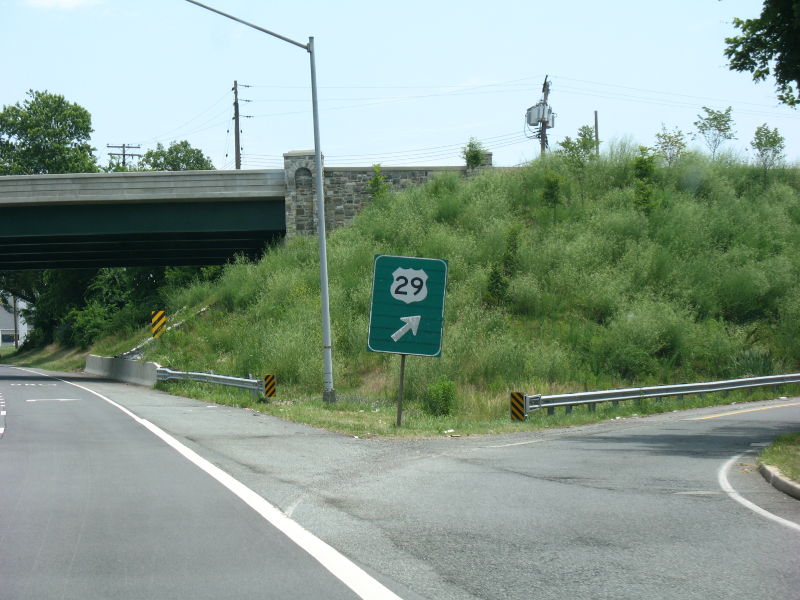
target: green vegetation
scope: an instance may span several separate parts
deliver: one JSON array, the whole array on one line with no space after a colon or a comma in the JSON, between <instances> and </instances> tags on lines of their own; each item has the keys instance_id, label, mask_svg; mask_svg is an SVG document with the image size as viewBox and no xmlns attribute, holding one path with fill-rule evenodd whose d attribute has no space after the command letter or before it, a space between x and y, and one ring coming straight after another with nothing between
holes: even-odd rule
<instances>
[{"instance_id":1,"label":"green vegetation","mask_svg":"<svg viewBox=\"0 0 800 600\"><path fill-rule=\"evenodd\" d=\"M50 293L35 298L40 317L50 316L50 330L63 344L85 345L100 334L91 351L113 356L146 340L149 310L165 307L172 320L188 320L146 348L145 358L175 368L243 376L275 373L278 379L278 401L257 407L277 415L359 435L392 433L399 358L365 350L374 253L443 258L450 262L443 355L440 359L408 357L404 434L501 432L765 397L776 393L767 389L753 394L624 403L618 407L578 408L570 415L534 415L526 425L508 420L508 392L548 393L748 376L797 370L800 354L800 174L796 168L769 168L743 164L724 155L714 160L681 150L668 161L657 161L651 150L616 144L598 156L586 127L574 142L524 168L487 170L467 179L451 174L437 177L425 185L396 193L384 189L377 169L374 183L381 189L352 226L331 232L328 245L337 404L324 406L320 399L322 365L317 239L299 236L268 250L257 264L242 259L221 269L106 269L90 274L75 272L36 278L30 288ZM248 394L193 384L172 384L169 390L250 407ZM43 356L30 354L10 357L47 364ZM73 358L57 357L64 366Z\"/></svg>"},{"instance_id":2,"label":"green vegetation","mask_svg":"<svg viewBox=\"0 0 800 600\"><path fill-rule=\"evenodd\" d=\"M98 338L109 334L132 333L153 309L160 305L160 288L188 282L195 278L213 279L222 269L215 267L162 267L158 268L121 268L25 271L0 271L0 303L7 303L12 295L29 303L23 315L33 329L26 343L26 349L45 346L55 342L67 347L74 346L86 348ZM87 110L60 95L30 90L25 101L0 109L0 175L22 175L97 172L98 168L89 142L92 131L90 114ZM211 161L186 141L172 142L166 150L162 144L146 152L138 165L129 168L112 159L105 171L214 169Z\"/></svg>"},{"instance_id":3,"label":"green vegetation","mask_svg":"<svg viewBox=\"0 0 800 600\"><path fill-rule=\"evenodd\" d=\"M764 81L770 74L775 79L776 94L779 101L789 106L796 106L800 99L800 61L798 61L798 41L800 37L800 0L764 0L761 15L754 19L744 19L734 18L733 23L735 27L741 30L741 35L724 39L726 44L725 55L729 60L729 69L750 72L754 81Z\"/></svg>"},{"instance_id":4,"label":"green vegetation","mask_svg":"<svg viewBox=\"0 0 800 600\"><path fill-rule=\"evenodd\" d=\"M43 91L28 90L26 99L13 105L5 106L0 110L0 175L24 175L87 172L97 172L97 168L90 141L92 130L91 117L88 111L77 104L68 102L64 96Z\"/></svg>"},{"instance_id":5,"label":"green vegetation","mask_svg":"<svg viewBox=\"0 0 800 600\"><path fill-rule=\"evenodd\" d=\"M333 404L323 403L319 393L304 395L291 388L279 387L278 399L269 403L256 402L244 391L189 382L161 384L156 387L171 393L267 413L282 418L363 438L388 435L410 437L448 435L497 434L590 424L612 419L636 418L645 415L774 398L775 390L734 391L727 395L718 393L701 396L687 396L683 399L669 398L622 402L616 407L610 404L599 404L593 412L586 406L575 407L569 415L562 408L550 417L544 410L531 413L525 422L510 421L508 395L492 396L473 389L457 388L450 414L435 414L427 408L431 398L427 393L417 402L404 402L403 423L401 429L395 428L396 408L392 397L374 392L368 385L361 393L337 393L337 402ZM442 384L438 382L429 386L429 392L442 393L447 397L455 386L451 383ZM784 393L798 394L800 386L786 386Z\"/></svg>"},{"instance_id":6,"label":"green vegetation","mask_svg":"<svg viewBox=\"0 0 800 600\"><path fill-rule=\"evenodd\" d=\"M653 150L656 155L661 157L665 161L667 166L671 167L675 162L686 150L686 136L679 128L675 127L672 132L668 131L663 122L661 131L655 134L656 142Z\"/></svg>"},{"instance_id":7,"label":"green vegetation","mask_svg":"<svg viewBox=\"0 0 800 600\"><path fill-rule=\"evenodd\" d=\"M381 164L373 164L372 166L373 176L367 181L367 192L372 199L378 196L388 193L391 188L391 184L386 179L382 172Z\"/></svg>"},{"instance_id":8,"label":"green vegetation","mask_svg":"<svg viewBox=\"0 0 800 600\"><path fill-rule=\"evenodd\" d=\"M351 227L332 232L329 243L335 379L340 401L335 407L316 409L322 374L317 239L298 237L268 252L258 264L241 261L226 267L217 281L200 278L161 288L162 304L171 315L212 307L147 348L146 358L174 367L240 376L273 373L278 376L280 400L265 409L297 420L317 419L313 422L351 432L380 432L379 419L391 430L391 406L397 387L398 357L367 352L366 341L374 253L446 258L450 265L443 355L440 359L408 357L406 427L423 433L442 429L500 431L507 420L509 391L548 393L759 375L796 370L800 356L800 178L796 169L772 169L765 189L760 168L686 153L670 167L654 163L650 154L619 145L578 165L558 152L521 169L488 171L468 180L450 174L401 193L380 194ZM450 416L430 416L423 406L438 381L454 382L455 390ZM123 339L119 336L102 341L94 351L119 351L139 344L147 333L141 328ZM559 219L554 222L546 180L559 176ZM576 409L570 421L602 416ZM693 407L721 399L691 399ZM671 405L652 402L661 411Z\"/></svg>"},{"instance_id":9,"label":"green vegetation","mask_svg":"<svg viewBox=\"0 0 800 600\"><path fill-rule=\"evenodd\" d=\"M760 453L759 458L760 462L778 468L784 476L794 480L800 482L800 433L793 433L778 437L770 446L766 448Z\"/></svg>"},{"instance_id":10,"label":"green vegetation","mask_svg":"<svg viewBox=\"0 0 800 600\"><path fill-rule=\"evenodd\" d=\"M481 143L476 138L472 137L464 148L462 148L462 156L465 160L466 165L468 169L476 169L482 165L486 157L486 151Z\"/></svg>"},{"instance_id":11,"label":"green vegetation","mask_svg":"<svg viewBox=\"0 0 800 600\"><path fill-rule=\"evenodd\" d=\"M728 107L723 111L718 111L703 106L704 115L698 115L698 120L694 122L697 132L693 139L701 138L705 143L711 154L712 160L717 157L717 154L721 146L725 141L736 139L736 133L733 128L732 107Z\"/></svg>"},{"instance_id":12,"label":"green vegetation","mask_svg":"<svg viewBox=\"0 0 800 600\"><path fill-rule=\"evenodd\" d=\"M74 348L65 348L58 345L51 345L44 347L14 352L14 348L10 346L11 352L6 352L5 347L0 353L4 363L28 367L38 367L55 371L76 371L84 368L87 352Z\"/></svg>"},{"instance_id":13,"label":"green vegetation","mask_svg":"<svg viewBox=\"0 0 800 600\"><path fill-rule=\"evenodd\" d=\"M768 170L780 163L784 158L785 140L780 134L776 128L770 129L765 122L756 129L753 140L750 144L756 154L755 160L757 164L763 168L765 178L766 178Z\"/></svg>"}]
</instances>

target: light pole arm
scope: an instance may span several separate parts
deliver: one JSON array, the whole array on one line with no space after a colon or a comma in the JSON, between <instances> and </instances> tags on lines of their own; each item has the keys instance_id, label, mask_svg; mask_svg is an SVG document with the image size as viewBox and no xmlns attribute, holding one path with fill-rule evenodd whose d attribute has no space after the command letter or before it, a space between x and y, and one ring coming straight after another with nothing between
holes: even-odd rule
<instances>
[{"instance_id":1,"label":"light pole arm","mask_svg":"<svg viewBox=\"0 0 800 600\"><path fill-rule=\"evenodd\" d=\"M296 41L261 27L209 6L195 0L185 0L191 3L230 19L252 28L302 48L310 52L311 50L309 46Z\"/></svg>"}]
</instances>

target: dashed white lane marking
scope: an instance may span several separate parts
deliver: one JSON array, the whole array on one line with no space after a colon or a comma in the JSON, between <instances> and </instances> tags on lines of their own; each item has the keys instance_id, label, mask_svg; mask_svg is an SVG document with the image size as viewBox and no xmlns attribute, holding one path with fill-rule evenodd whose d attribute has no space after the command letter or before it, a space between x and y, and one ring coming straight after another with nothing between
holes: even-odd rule
<instances>
[{"instance_id":1,"label":"dashed white lane marking","mask_svg":"<svg viewBox=\"0 0 800 600\"><path fill-rule=\"evenodd\" d=\"M42 398L40 399L26 399L26 402L32 403L41 402L72 402L79 401L79 399L71 398Z\"/></svg>"},{"instance_id":2,"label":"dashed white lane marking","mask_svg":"<svg viewBox=\"0 0 800 600\"><path fill-rule=\"evenodd\" d=\"M310 555L358 596L366 600L403 600L332 547L312 534L252 490L184 445L152 423L137 416L126 408L101 394L83 386L56 377L48 376L81 389L102 399L121 411L155 435L199 468L215 479L252 508L267 521ZM44 374L18 367L14 368L40 375Z\"/></svg>"},{"instance_id":3,"label":"dashed white lane marking","mask_svg":"<svg viewBox=\"0 0 800 600\"><path fill-rule=\"evenodd\" d=\"M741 496L732 486L729 482L727 475L732 465L744 457L745 453L733 457L721 466L718 472L718 481L720 486L731 498L756 513L774 522L794 530L800 532L800 524L791 521L778 516L766 510Z\"/></svg>"}]
</instances>

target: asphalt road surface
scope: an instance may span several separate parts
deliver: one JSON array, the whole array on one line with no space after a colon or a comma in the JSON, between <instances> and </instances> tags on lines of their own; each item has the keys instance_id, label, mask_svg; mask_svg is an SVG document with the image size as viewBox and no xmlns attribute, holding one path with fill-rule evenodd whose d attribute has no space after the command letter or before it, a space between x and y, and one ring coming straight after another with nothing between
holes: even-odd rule
<instances>
[{"instance_id":1,"label":"asphalt road surface","mask_svg":"<svg viewBox=\"0 0 800 600\"><path fill-rule=\"evenodd\" d=\"M0 398L3 432L0 441L0 599L118 599L322 598L353 599L359 596L233 493L117 407L90 392L62 381L20 370L0 367Z\"/></svg>"},{"instance_id":2,"label":"asphalt road surface","mask_svg":"<svg viewBox=\"0 0 800 600\"><path fill-rule=\"evenodd\" d=\"M361 440L289 423L264 415L74 375L58 375L109 398L117 406L68 383L14 368L0 366L0 429L0 598L364 598L493 599L800 599L800 503L769 486L754 469L753 454L780 433L800 430L800 399L787 399L612 421L599 425L512 435L414 440ZM298 524L341 553L345 574L298 545L290 529ZM289 535L265 517L256 500L247 505L248 491L290 517ZM374 587L353 589L353 572ZM225 488L214 468L234 482Z\"/></svg>"}]
</instances>

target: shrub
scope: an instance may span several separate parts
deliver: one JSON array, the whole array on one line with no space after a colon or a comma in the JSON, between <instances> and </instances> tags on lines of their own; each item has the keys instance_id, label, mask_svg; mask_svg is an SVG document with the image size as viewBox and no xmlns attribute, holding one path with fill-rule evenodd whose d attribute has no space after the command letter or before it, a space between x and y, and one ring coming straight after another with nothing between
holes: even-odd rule
<instances>
[{"instance_id":1,"label":"shrub","mask_svg":"<svg viewBox=\"0 0 800 600\"><path fill-rule=\"evenodd\" d=\"M382 173L381 164L373 164L372 168L373 176L367 181L367 192L372 199L385 195L389 190L391 186L386 180L384 175Z\"/></svg>"},{"instance_id":2,"label":"shrub","mask_svg":"<svg viewBox=\"0 0 800 600\"><path fill-rule=\"evenodd\" d=\"M467 144L462 150L462 155L464 158L468 169L474 169L480 167L483 163L486 154L485 150L480 142L474 138L471 138Z\"/></svg>"},{"instance_id":3,"label":"shrub","mask_svg":"<svg viewBox=\"0 0 800 600\"><path fill-rule=\"evenodd\" d=\"M509 283L504 271L503 266L499 264L494 264L490 271L487 286L487 300L489 303L500 304L506 303L509 299Z\"/></svg>"},{"instance_id":4,"label":"shrub","mask_svg":"<svg viewBox=\"0 0 800 600\"><path fill-rule=\"evenodd\" d=\"M69 312L56 332L57 341L65 345L72 345L85 348L92 344L105 330L109 319L109 312L107 307L95 302L91 302L82 309L74 309Z\"/></svg>"},{"instance_id":5,"label":"shrub","mask_svg":"<svg viewBox=\"0 0 800 600\"><path fill-rule=\"evenodd\" d=\"M436 383L429 385L427 391L424 395L422 401L422 408L428 414L434 416L443 416L451 414L455 404L456 387L454 382L442 377Z\"/></svg>"}]
</instances>

